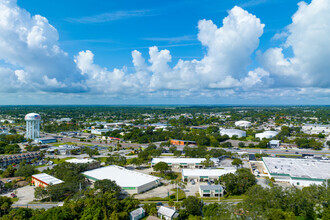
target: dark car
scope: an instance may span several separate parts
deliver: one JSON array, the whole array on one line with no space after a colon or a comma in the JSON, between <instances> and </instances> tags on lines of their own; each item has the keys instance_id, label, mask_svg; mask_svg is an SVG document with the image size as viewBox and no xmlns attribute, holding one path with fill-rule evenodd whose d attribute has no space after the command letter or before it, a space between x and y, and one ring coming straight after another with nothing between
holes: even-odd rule
<instances>
[{"instance_id":1,"label":"dark car","mask_svg":"<svg viewBox=\"0 0 330 220\"><path fill-rule=\"evenodd\" d=\"M12 193L10 194L12 198L16 198L18 196L16 194Z\"/></svg>"},{"instance_id":2,"label":"dark car","mask_svg":"<svg viewBox=\"0 0 330 220\"><path fill-rule=\"evenodd\" d=\"M163 206L163 203L161 202L157 202L157 204L155 205L159 206Z\"/></svg>"}]
</instances>

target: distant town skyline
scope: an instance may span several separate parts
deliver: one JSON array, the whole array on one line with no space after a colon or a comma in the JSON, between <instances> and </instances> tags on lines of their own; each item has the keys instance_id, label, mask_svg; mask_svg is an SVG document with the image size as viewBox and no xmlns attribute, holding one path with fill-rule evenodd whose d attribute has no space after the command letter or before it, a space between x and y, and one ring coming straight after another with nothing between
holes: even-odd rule
<instances>
[{"instance_id":1,"label":"distant town skyline","mask_svg":"<svg viewBox=\"0 0 330 220\"><path fill-rule=\"evenodd\" d=\"M295 0L253 0L245 1L241 0L165 1L138 1L128 0L118 1L64 0L52 1L30 0L0 0L0 105L58 104L121 105L179 104L188 105L226 104L234 105L330 105L330 1L326 0L299 1Z\"/></svg>"}]
</instances>

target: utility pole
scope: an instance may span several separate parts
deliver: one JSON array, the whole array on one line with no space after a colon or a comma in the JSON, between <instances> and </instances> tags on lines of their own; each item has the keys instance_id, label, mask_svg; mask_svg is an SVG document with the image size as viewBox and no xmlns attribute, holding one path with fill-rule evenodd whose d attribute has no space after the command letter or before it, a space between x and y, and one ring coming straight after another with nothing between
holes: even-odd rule
<instances>
[{"instance_id":1,"label":"utility pole","mask_svg":"<svg viewBox=\"0 0 330 220\"><path fill-rule=\"evenodd\" d=\"M79 184L79 189L80 199L81 197L81 181Z\"/></svg>"},{"instance_id":2,"label":"utility pole","mask_svg":"<svg viewBox=\"0 0 330 220\"><path fill-rule=\"evenodd\" d=\"M177 184L177 204L178 202L178 182Z\"/></svg>"}]
</instances>

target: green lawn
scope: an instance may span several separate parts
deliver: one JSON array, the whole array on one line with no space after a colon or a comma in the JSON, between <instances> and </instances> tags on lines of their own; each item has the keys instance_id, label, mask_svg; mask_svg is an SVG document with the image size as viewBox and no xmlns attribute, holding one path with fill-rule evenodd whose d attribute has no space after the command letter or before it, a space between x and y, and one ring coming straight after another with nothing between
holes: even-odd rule
<instances>
[{"instance_id":1,"label":"green lawn","mask_svg":"<svg viewBox=\"0 0 330 220\"><path fill-rule=\"evenodd\" d=\"M67 144L68 145L73 145L78 143L70 142L58 142L56 143L50 144L53 146L58 146Z\"/></svg>"}]
</instances>

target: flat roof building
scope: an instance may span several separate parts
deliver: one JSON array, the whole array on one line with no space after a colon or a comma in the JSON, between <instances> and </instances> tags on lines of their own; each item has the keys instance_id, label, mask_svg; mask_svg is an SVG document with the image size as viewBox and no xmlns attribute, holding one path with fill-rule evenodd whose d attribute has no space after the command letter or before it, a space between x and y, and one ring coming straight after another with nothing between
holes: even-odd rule
<instances>
[{"instance_id":1,"label":"flat roof building","mask_svg":"<svg viewBox=\"0 0 330 220\"><path fill-rule=\"evenodd\" d=\"M226 168L224 169L182 169L182 180L184 181L188 181L195 180L199 182L202 181L216 180L217 179L223 175L230 173L235 173L237 169L233 168Z\"/></svg>"},{"instance_id":2,"label":"flat roof building","mask_svg":"<svg viewBox=\"0 0 330 220\"><path fill-rule=\"evenodd\" d=\"M201 197L214 197L223 196L224 192L223 187L220 185L200 185L199 188L199 193Z\"/></svg>"},{"instance_id":3,"label":"flat roof building","mask_svg":"<svg viewBox=\"0 0 330 220\"><path fill-rule=\"evenodd\" d=\"M201 164L201 163L207 159L203 158L175 158L167 157L164 157L160 158L153 158L151 162L152 167L158 163L160 162L164 162L168 164L170 167L177 168L181 168L179 167L186 168L202 168L205 166ZM217 158L211 158L210 160L214 162L214 165L218 165L219 163L219 159Z\"/></svg>"},{"instance_id":4,"label":"flat roof building","mask_svg":"<svg viewBox=\"0 0 330 220\"><path fill-rule=\"evenodd\" d=\"M45 173L40 173L42 174L38 174L32 175L32 182L31 180L32 185L39 187L47 187L49 185L56 185L62 183L63 183L63 181Z\"/></svg>"},{"instance_id":5,"label":"flat roof building","mask_svg":"<svg viewBox=\"0 0 330 220\"><path fill-rule=\"evenodd\" d=\"M265 166L268 172L270 178L274 177L275 181L289 182L291 184L297 186L308 186L314 184L321 185L326 179L330 179L330 160L303 159L287 158L283 158L263 157L262 159Z\"/></svg>"},{"instance_id":6,"label":"flat roof building","mask_svg":"<svg viewBox=\"0 0 330 220\"><path fill-rule=\"evenodd\" d=\"M160 183L160 178L130 170L124 168L116 165L113 165L104 167L84 172L83 175L88 179L92 181L102 180L106 179L114 181L125 191L130 194L140 193L151 189L157 187Z\"/></svg>"},{"instance_id":7,"label":"flat roof building","mask_svg":"<svg viewBox=\"0 0 330 220\"><path fill-rule=\"evenodd\" d=\"M243 120L239 120L241 121L236 121L235 124L235 126L245 128L247 128L251 126L251 122Z\"/></svg>"},{"instance_id":8,"label":"flat roof building","mask_svg":"<svg viewBox=\"0 0 330 220\"><path fill-rule=\"evenodd\" d=\"M276 148L280 147L280 140L272 140L269 142L269 146L272 148Z\"/></svg>"},{"instance_id":9,"label":"flat roof building","mask_svg":"<svg viewBox=\"0 0 330 220\"><path fill-rule=\"evenodd\" d=\"M100 167L100 162L96 160L92 159L84 158L86 159L78 159L74 158L76 159L71 159L64 161L66 162L76 164L83 164L87 165L87 169L94 169Z\"/></svg>"},{"instance_id":10,"label":"flat roof building","mask_svg":"<svg viewBox=\"0 0 330 220\"><path fill-rule=\"evenodd\" d=\"M246 132L242 130L236 129L222 129L224 128L220 129L220 134L223 135L229 135L227 136L232 137L236 135L238 138L243 137L247 136L246 135Z\"/></svg>"},{"instance_id":11,"label":"flat roof building","mask_svg":"<svg viewBox=\"0 0 330 220\"><path fill-rule=\"evenodd\" d=\"M177 145L186 145L189 144L187 145L191 144L195 145L197 143L194 141L181 140L177 140L173 139L169 141L172 143L170 144Z\"/></svg>"},{"instance_id":12,"label":"flat roof building","mask_svg":"<svg viewBox=\"0 0 330 220\"><path fill-rule=\"evenodd\" d=\"M276 136L279 132L275 131L265 131L261 133L257 133L255 136L255 137L260 139L261 140L265 138L268 139L270 139Z\"/></svg>"}]
</instances>

